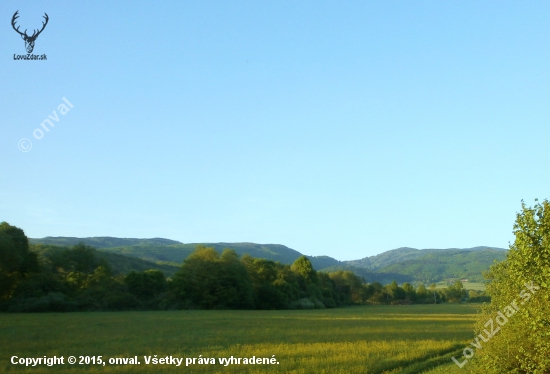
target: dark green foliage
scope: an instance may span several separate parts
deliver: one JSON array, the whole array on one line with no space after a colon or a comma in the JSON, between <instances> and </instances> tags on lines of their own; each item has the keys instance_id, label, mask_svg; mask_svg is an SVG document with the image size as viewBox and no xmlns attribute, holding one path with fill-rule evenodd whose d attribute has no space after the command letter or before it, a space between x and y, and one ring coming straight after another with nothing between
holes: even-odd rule
<instances>
[{"instance_id":1,"label":"dark green foliage","mask_svg":"<svg viewBox=\"0 0 550 374\"><path fill-rule=\"evenodd\" d=\"M466 294L456 285L445 290L427 290L423 283L417 289L409 283L410 277L396 273L377 273L390 283L385 286L374 280L374 271L352 268L328 257L316 257L296 256L297 252L283 246L242 243L233 244L223 250L220 243L210 247L198 246L193 250L187 245L162 239L147 239L88 238L85 243L74 243L73 238L48 238L48 244L33 244L30 248L22 230L4 223L0 227L0 278L2 293L1 310L19 312L105 310L148 310L189 308L206 309L251 309L330 308L347 305L380 304L436 303L462 300ZM331 272L317 272L314 264L335 264L341 269ZM168 263L177 258L184 262L178 267L160 264L161 260ZM146 256L157 263L124 256L120 253L141 257ZM269 256L293 261L284 263L265 259ZM470 301L482 300L483 294L470 294ZM104 247L101 252L91 247L90 242ZM255 258L245 252L260 254L263 258ZM72 247L52 245L73 243Z\"/></svg>"},{"instance_id":2,"label":"dark green foliage","mask_svg":"<svg viewBox=\"0 0 550 374\"><path fill-rule=\"evenodd\" d=\"M130 257L115 253L103 251L97 251L95 256L108 262L111 267L114 274L126 274L132 271L145 271L150 269L154 269L162 272L167 276L172 276L179 268L179 266L168 264L163 264L159 262L154 262L148 261L138 258Z\"/></svg>"},{"instance_id":3,"label":"dark green foliage","mask_svg":"<svg viewBox=\"0 0 550 374\"><path fill-rule=\"evenodd\" d=\"M147 239L128 239L108 237L80 238L60 237L48 237L40 239L30 239L31 244L37 244L71 246L82 243L86 245L93 246L107 252L122 254L126 256L135 257L158 263L164 263L179 264L189 256L194 251L197 246L201 246L213 248L220 254L226 249L233 249L239 255L249 254L254 257L267 259L280 262L284 264L291 264L302 255L299 252L285 246L276 244L234 243L193 243L185 244L172 240L159 238ZM328 257L322 259L323 264L327 264Z\"/></svg>"},{"instance_id":4,"label":"dark green foliage","mask_svg":"<svg viewBox=\"0 0 550 374\"><path fill-rule=\"evenodd\" d=\"M393 281L392 283L386 286L388 295L392 298L391 299L395 301L400 300L405 300L406 294L406 292L402 289L404 288L399 287L396 281Z\"/></svg>"},{"instance_id":5,"label":"dark green foliage","mask_svg":"<svg viewBox=\"0 0 550 374\"><path fill-rule=\"evenodd\" d=\"M102 252L110 254L117 254L144 260L158 264L171 265L177 268L194 250L194 246L193 248L183 244L169 245L159 245L139 244L141 245L107 248L102 249Z\"/></svg>"},{"instance_id":6,"label":"dark green foliage","mask_svg":"<svg viewBox=\"0 0 550 374\"><path fill-rule=\"evenodd\" d=\"M445 291L446 300L450 302L459 302L466 298L467 294L463 287L463 286L462 282L458 281L456 281L454 285L445 289L444 293Z\"/></svg>"},{"instance_id":7,"label":"dark green foliage","mask_svg":"<svg viewBox=\"0 0 550 374\"><path fill-rule=\"evenodd\" d=\"M412 260L421 260L430 254L439 254L445 256L452 256L458 253L462 253L467 252L475 254L487 251L494 251L499 252L505 255L506 251L505 249L493 247L477 247L460 249L456 248L442 249L423 249L421 250L413 248L404 247L385 252L358 260L346 261L347 264L353 266L361 268L365 268L373 270L377 270L385 268L394 264L401 263Z\"/></svg>"},{"instance_id":8,"label":"dark green foliage","mask_svg":"<svg viewBox=\"0 0 550 374\"><path fill-rule=\"evenodd\" d=\"M399 283L415 283L419 282L424 283L437 282L452 278L459 279L467 278L471 282L483 282L482 273L496 260L503 260L507 254L504 250L481 247L464 250L453 249L445 250L418 250L410 248L389 251L379 255L356 261L347 261L347 265L337 265L320 270L326 272L333 272L341 270L352 271L369 282L391 283L394 279Z\"/></svg>"},{"instance_id":9,"label":"dark green foliage","mask_svg":"<svg viewBox=\"0 0 550 374\"><path fill-rule=\"evenodd\" d=\"M292 287L283 279L277 283L281 274L280 270L283 265L277 264L275 262L263 259L253 258L249 255L244 255L241 259L241 263L244 265L252 283L255 307L258 309L284 309L289 301L289 294Z\"/></svg>"},{"instance_id":10,"label":"dark green foliage","mask_svg":"<svg viewBox=\"0 0 550 374\"><path fill-rule=\"evenodd\" d=\"M36 254L30 251L27 238L22 230L3 221L0 225L0 301L11 297L15 291L17 284L23 280L28 274L38 270L38 262Z\"/></svg>"},{"instance_id":11,"label":"dark green foliage","mask_svg":"<svg viewBox=\"0 0 550 374\"><path fill-rule=\"evenodd\" d=\"M179 268L179 266L171 265L165 265L119 254L98 250L94 250L94 256L103 263L108 263L112 271L113 275L125 275L132 271L141 272L151 269L155 269L161 271L167 276L172 276ZM30 247L31 251L36 252L41 260L50 263L50 258L54 258L57 254L59 252L69 249L70 247L50 245L40 244L31 244Z\"/></svg>"},{"instance_id":12,"label":"dark green foliage","mask_svg":"<svg viewBox=\"0 0 550 374\"><path fill-rule=\"evenodd\" d=\"M503 260L507 250L490 247L476 247L463 249L428 249L400 248L354 261L340 261L327 256L311 256L307 257L316 271L331 272L342 270L349 270L364 278L366 282L378 282L386 284L394 280L400 283L436 282L452 278L467 278L472 282L483 282L482 271L486 270L495 260ZM168 276L172 276L182 262L194 251L198 244L185 244L175 241L161 238L145 239L129 239L106 237L84 238L49 237L41 239L30 239L31 243L47 245L75 245L81 243L99 248L102 253L113 255L118 254L148 261L157 264L152 266L133 264L119 267L113 266L113 262L125 263L125 260L108 259L112 266L114 273L126 273L132 270L143 271L149 268L156 268L162 271ZM220 255L224 249L233 249L240 256L248 254L256 258L262 258L290 265L303 254L282 245L246 243L207 243L199 245L214 248Z\"/></svg>"},{"instance_id":13,"label":"dark green foliage","mask_svg":"<svg viewBox=\"0 0 550 374\"><path fill-rule=\"evenodd\" d=\"M35 239L29 239L31 244L42 244L56 246L73 246L81 244L98 248L107 248L127 246L141 245L160 246L177 244L181 244L180 242L168 239L161 238L143 239L127 238L105 237L91 237L87 238L65 237L45 237L47 238Z\"/></svg>"},{"instance_id":14,"label":"dark green foliage","mask_svg":"<svg viewBox=\"0 0 550 374\"><path fill-rule=\"evenodd\" d=\"M360 278L351 272L341 272L330 274L316 272L308 258L304 256L295 261L292 266L286 265L263 259L254 258L248 255L243 256L239 261L237 254L231 250L225 250L220 257L214 248L198 247L196 251L184 261L180 271L172 279L172 290L181 306L209 309L231 308L244 309L252 307L260 309L309 308L322 308L365 303L367 295L367 289Z\"/></svg>"},{"instance_id":15,"label":"dark green foliage","mask_svg":"<svg viewBox=\"0 0 550 374\"><path fill-rule=\"evenodd\" d=\"M514 228L515 242L511 245L506 259L492 266L486 275L489 282L487 288L492 300L491 304L485 304L476 327L476 334L483 334L488 320L495 319L498 313L505 313L507 318L500 330L483 348L476 351L476 365L481 365L485 373L550 373L550 218L550 202L546 200L528 208L522 201L522 211L517 214Z\"/></svg>"},{"instance_id":16,"label":"dark green foliage","mask_svg":"<svg viewBox=\"0 0 550 374\"><path fill-rule=\"evenodd\" d=\"M109 263L96 255L97 251L93 248L80 243L71 248L65 247L41 246L35 251L30 251L26 238L22 230L4 223L0 227L0 251L2 255L2 266L3 270L9 269L9 274L5 271L13 281L10 285L10 293L4 293L3 301L0 305L0 309L15 312L75 311L80 310L116 310L127 309L137 306L137 301L121 280L114 277ZM16 255L9 253L15 249Z\"/></svg>"},{"instance_id":17,"label":"dark green foliage","mask_svg":"<svg viewBox=\"0 0 550 374\"><path fill-rule=\"evenodd\" d=\"M500 250L486 249L479 251L464 251L456 250L430 253L416 259L407 260L387 266L377 270L377 273L397 273L410 276L412 280L419 282L437 282L449 278L466 278L474 282L483 282L482 273L496 260L501 260L505 258L506 252Z\"/></svg>"},{"instance_id":18,"label":"dark green foliage","mask_svg":"<svg viewBox=\"0 0 550 374\"><path fill-rule=\"evenodd\" d=\"M7 310L10 312L68 312L77 310L77 303L71 300L64 294L60 292L52 292L42 296L36 297L19 297L12 300L9 304Z\"/></svg>"},{"instance_id":19,"label":"dark green foliage","mask_svg":"<svg viewBox=\"0 0 550 374\"><path fill-rule=\"evenodd\" d=\"M295 272L299 274L309 283L317 283L317 273L314 269L312 265L310 260L305 256L301 256L292 264L291 269Z\"/></svg>"},{"instance_id":20,"label":"dark green foliage","mask_svg":"<svg viewBox=\"0 0 550 374\"><path fill-rule=\"evenodd\" d=\"M349 265L338 265L322 269L320 271L328 273L336 272L341 271L348 271L352 272L361 278L366 282L370 283L377 282L385 284L390 283L394 280L400 283L407 282L411 282L414 280L412 276L398 273L385 272L383 273L376 272L365 268L361 268Z\"/></svg>"},{"instance_id":21,"label":"dark green foliage","mask_svg":"<svg viewBox=\"0 0 550 374\"><path fill-rule=\"evenodd\" d=\"M159 296L159 295L167 290L167 282L164 274L160 271L151 269L143 272L132 271L124 277L124 281L127 286L130 293L134 295L138 300L149 301Z\"/></svg>"},{"instance_id":22,"label":"dark green foliage","mask_svg":"<svg viewBox=\"0 0 550 374\"><path fill-rule=\"evenodd\" d=\"M490 302L491 298L486 291L481 291L469 290L468 293L468 302L477 303Z\"/></svg>"},{"instance_id":23,"label":"dark green foliage","mask_svg":"<svg viewBox=\"0 0 550 374\"><path fill-rule=\"evenodd\" d=\"M402 288L405 294L405 299L409 301L415 301L417 297L417 294L415 289L411 284L406 282L402 286Z\"/></svg>"},{"instance_id":24,"label":"dark green foliage","mask_svg":"<svg viewBox=\"0 0 550 374\"><path fill-rule=\"evenodd\" d=\"M319 269L323 269L334 266L340 266L345 265L344 262L339 261L331 257L327 256L307 256L309 260L310 260L312 264L314 269L319 270Z\"/></svg>"},{"instance_id":25,"label":"dark green foliage","mask_svg":"<svg viewBox=\"0 0 550 374\"><path fill-rule=\"evenodd\" d=\"M352 272L348 271L340 271L327 274L333 283L338 296L337 305L341 305L360 304L366 301L367 290L364 286L362 280Z\"/></svg>"},{"instance_id":26,"label":"dark green foliage","mask_svg":"<svg viewBox=\"0 0 550 374\"><path fill-rule=\"evenodd\" d=\"M93 272L99 266L110 267L106 261L102 260L97 257L95 248L82 244L78 244L69 249L64 249L60 251L51 253L49 257L52 267L63 273L69 273L71 272L89 274Z\"/></svg>"},{"instance_id":27,"label":"dark green foliage","mask_svg":"<svg viewBox=\"0 0 550 374\"><path fill-rule=\"evenodd\" d=\"M451 278L467 278L471 282L483 282L482 273L496 260L503 260L506 255L506 250L490 247L475 247L463 249L428 249L420 250L412 248L400 248L362 259L353 261L346 261L347 269L353 271L363 277L369 282L377 281L387 283L394 279L399 282L437 282ZM334 271L338 268L332 267L322 271ZM339 268L343 270L340 264Z\"/></svg>"},{"instance_id":28,"label":"dark green foliage","mask_svg":"<svg viewBox=\"0 0 550 374\"><path fill-rule=\"evenodd\" d=\"M185 260L180 270L174 276L172 282L174 292L181 303L188 299L194 307L205 309L245 309L253 307L252 284L245 267L239 260L235 252L230 250L224 251L221 257L213 248L203 247L198 247L196 251Z\"/></svg>"},{"instance_id":29,"label":"dark green foliage","mask_svg":"<svg viewBox=\"0 0 550 374\"><path fill-rule=\"evenodd\" d=\"M429 298L429 294L428 291L423 283L422 283L417 287L416 292L416 301L420 302L421 303L426 303L428 298Z\"/></svg>"}]
</instances>

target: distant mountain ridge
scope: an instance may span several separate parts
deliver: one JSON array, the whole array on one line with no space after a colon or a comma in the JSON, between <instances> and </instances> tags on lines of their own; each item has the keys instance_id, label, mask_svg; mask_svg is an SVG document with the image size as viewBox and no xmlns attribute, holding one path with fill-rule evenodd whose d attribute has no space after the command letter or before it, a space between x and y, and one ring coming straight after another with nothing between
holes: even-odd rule
<instances>
[{"instance_id":1,"label":"distant mountain ridge","mask_svg":"<svg viewBox=\"0 0 550 374\"><path fill-rule=\"evenodd\" d=\"M450 254L457 251L475 251L492 250L505 252L507 249L500 248L496 247L478 246L479 247L465 248L430 249L419 249L408 247L403 247L386 251L385 252L358 260L345 261L347 265L374 270L381 269L394 263L417 259L431 253L446 253Z\"/></svg>"},{"instance_id":2,"label":"distant mountain ridge","mask_svg":"<svg viewBox=\"0 0 550 374\"><path fill-rule=\"evenodd\" d=\"M110 264L113 275L124 275L132 271L143 271L151 269L161 270L165 275L169 277L173 276L179 267L172 264L164 264L161 262L153 262L145 260L141 258L126 256L122 254L114 253L96 249L95 254L98 258L106 261ZM73 246L66 246L37 243L30 243L30 249L37 253L41 257L45 257L47 258L54 254Z\"/></svg>"},{"instance_id":3,"label":"distant mountain ridge","mask_svg":"<svg viewBox=\"0 0 550 374\"><path fill-rule=\"evenodd\" d=\"M30 243L37 244L59 245L72 246L81 243L98 248L98 249L115 247L139 245L160 245L183 244L181 242L173 240L161 238L142 239L134 238L100 237L87 237L83 238L73 237L53 237L49 236L41 239L35 239L29 238Z\"/></svg>"},{"instance_id":4,"label":"distant mountain ridge","mask_svg":"<svg viewBox=\"0 0 550 374\"><path fill-rule=\"evenodd\" d=\"M369 282L377 281L385 284L395 280L399 282L433 282L451 278L469 278L474 281L482 281L482 271L487 270L495 260L502 261L506 255L506 249L495 247L480 246L471 248L419 249L404 247L391 250L375 255L356 260L340 261L328 256L308 256L315 269L324 271L351 270ZM194 251L198 245L215 248L219 253L226 248L233 249L239 256L247 253L253 257L264 258L290 265L303 254L281 244L233 243L183 243L173 240L161 238L142 239L132 238L100 237L77 238L73 237L47 237L39 239L29 239L31 244L38 244L62 246L71 246L81 243L94 247L101 251L136 258L157 264L177 266Z\"/></svg>"},{"instance_id":5,"label":"distant mountain ridge","mask_svg":"<svg viewBox=\"0 0 550 374\"><path fill-rule=\"evenodd\" d=\"M39 239L29 239L30 244L39 244L61 246L72 246L81 243L91 246L103 251L125 255L131 257L135 257L154 262L162 262L173 263L178 265L194 251L198 245L212 247L221 253L225 248L233 249L240 255L247 253L253 257L264 258L280 262L286 264L291 264L302 255L300 252L279 244L233 243L189 243L185 244L174 240L159 238L146 239L103 237L89 237L85 238L65 237L48 237ZM329 264L324 260L319 260L325 264Z\"/></svg>"}]
</instances>

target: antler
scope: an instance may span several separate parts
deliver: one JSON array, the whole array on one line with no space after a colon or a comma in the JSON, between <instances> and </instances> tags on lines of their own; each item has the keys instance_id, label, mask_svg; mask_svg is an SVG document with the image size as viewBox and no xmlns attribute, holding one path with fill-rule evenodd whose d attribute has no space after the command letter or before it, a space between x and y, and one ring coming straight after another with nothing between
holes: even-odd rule
<instances>
[{"instance_id":1,"label":"antler","mask_svg":"<svg viewBox=\"0 0 550 374\"><path fill-rule=\"evenodd\" d=\"M13 29L17 32L22 36L28 36L26 35L26 31L25 29L25 33L23 33L19 31L19 27L16 28L15 22L16 24L16 19L19 18L18 13L18 11L16 11L12 18L12 22L11 22Z\"/></svg>"},{"instance_id":2,"label":"antler","mask_svg":"<svg viewBox=\"0 0 550 374\"><path fill-rule=\"evenodd\" d=\"M43 18L45 18L45 22L43 22L43 26L41 30L37 32L37 30L34 31L32 36L30 37L31 39L34 38L34 39L43 31L46 26L48 22L49 18L46 12L44 17L43 15Z\"/></svg>"}]
</instances>

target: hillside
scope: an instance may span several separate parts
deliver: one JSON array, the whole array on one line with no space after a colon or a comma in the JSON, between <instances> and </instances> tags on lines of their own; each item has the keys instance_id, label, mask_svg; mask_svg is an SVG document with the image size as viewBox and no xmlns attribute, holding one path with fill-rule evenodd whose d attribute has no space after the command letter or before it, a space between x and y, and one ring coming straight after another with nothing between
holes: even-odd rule
<instances>
[{"instance_id":1,"label":"hillside","mask_svg":"<svg viewBox=\"0 0 550 374\"><path fill-rule=\"evenodd\" d=\"M326 268L322 268L320 271L328 273L330 272L343 271L351 271L357 275L361 277L368 283L378 282L382 284L388 284L394 281L394 280L400 284L407 282L414 282L415 280L412 276L398 273L390 273L392 272L382 273L374 272L368 269L355 267L350 265L343 264L339 265L331 266Z\"/></svg>"},{"instance_id":2,"label":"hillside","mask_svg":"<svg viewBox=\"0 0 550 374\"><path fill-rule=\"evenodd\" d=\"M506 255L506 249L487 247L432 249L419 249L403 247L360 259L349 261L340 261L328 256L308 256L315 269L327 272L341 270L349 270L364 278L368 282L379 282L386 285L395 279L398 283L409 282L436 282L452 278L466 278L472 281L483 282L482 274L495 260L502 261ZM200 245L214 248L221 253L225 247L235 250L238 255L248 254L257 258L263 258L287 264L291 264L303 254L284 245L272 244L240 243L190 243L186 244L172 240L160 238L145 239L102 237L83 238L63 237L47 237L40 239L29 239L34 244L71 246L81 242L87 245L96 247L103 256L121 256L129 259L125 261L118 257L110 257L109 262L118 263L120 269L138 270L142 268L153 266L164 271L168 275L172 275L176 268ZM143 263L130 263L130 259L144 261Z\"/></svg>"},{"instance_id":3,"label":"hillside","mask_svg":"<svg viewBox=\"0 0 550 374\"><path fill-rule=\"evenodd\" d=\"M282 245L245 243L189 243L191 244L155 245L144 244L101 249L108 252L122 254L128 256L141 258L153 262L167 262L179 265L186 258L195 250L198 245L202 245L208 247L212 247L221 253L226 248L233 249L239 255L249 254L253 257L264 258L286 264L291 264L303 254Z\"/></svg>"},{"instance_id":4,"label":"hillside","mask_svg":"<svg viewBox=\"0 0 550 374\"><path fill-rule=\"evenodd\" d=\"M162 246L176 244L182 244L181 242L168 239L158 238L147 239L127 238L105 237L87 237L83 238L71 237L44 237L46 238L35 239L29 238L29 243L34 244L41 244L59 246L73 246L80 243L100 249L107 248L140 245Z\"/></svg>"},{"instance_id":5,"label":"hillside","mask_svg":"<svg viewBox=\"0 0 550 374\"><path fill-rule=\"evenodd\" d=\"M378 270L395 264L399 264L411 260L420 259L429 254L434 253L451 256L457 253L466 252L471 252L478 253L486 251L494 251L490 253L495 255L499 258L503 257L498 254L505 254L507 250L505 249L494 247L478 246L480 247L464 248L432 249L418 249L406 247L402 247L384 252L377 255L366 257L360 260L344 261L347 265L349 265L360 268L364 268L372 270Z\"/></svg>"},{"instance_id":6,"label":"hillside","mask_svg":"<svg viewBox=\"0 0 550 374\"><path fill-rule=\"evenodd\" d=\"M156 269L162 271L166 276L171 277L178 269L178 267L168 264L162 264L148 261L138 258L129 257L121 254L106 252L97 249L95 253L98 258L106 260L112 268L113 275L126 274L133 270L134 271L143 271L151 269ZM42 257L49 258L56 252L68 248L68 246L60 246L37 244L31 244L30 249Z\"/></svg>"},{"instance_id":7,"label":"hillside","mask_svg":"<svg viewBox=\"0 0 550 374\"><path fill-rule=\"evenodd\" d=\"M440 281L442 273L447 278L457 278L461 279L465 278L475 282L483 282L482 272L488 269L491 264L496 260L500 261L504 260L506 256L506 252L498 250L487 249L476 251L458 250L437 252L433 252L416 259L408 260L390 265L378 270L377 273L397 273L410 276L414 280L428 283Z\"/></svg>"},{"instance_id":8,"label":"hillside","mask_svg":"<svg viewBox=\"0 0 550 374\"><path fill-rule=\"evenodd\" d=\"M145 239L102 237L83 238L65 237L47 237L40 239L29 239L30 243L37 244L71 246L80 243L94 247L102 251L138 258L157 263L169 263L177 266L194 251L198 245L212 247L221 253L224 248L234 249L238 255L242 255L246 253L254 257L267 259L285 264L291 264L303 254L284 245L272 244L240 243L191 243L185 244L172 240L159 238ZM327 256L308 256L315 268L319 269L343 263Z\"/></svg>"}]
</instances>

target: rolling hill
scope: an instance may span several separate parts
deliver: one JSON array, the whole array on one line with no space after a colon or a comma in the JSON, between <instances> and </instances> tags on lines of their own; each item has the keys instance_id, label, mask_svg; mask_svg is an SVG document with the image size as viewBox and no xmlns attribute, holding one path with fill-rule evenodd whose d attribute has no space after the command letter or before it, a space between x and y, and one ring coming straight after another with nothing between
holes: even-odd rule
<instances>
[{"instance_id":1,"label":"rolling hill","mask_svg":"<svg viewBox=\"0 0 550 374\"><path fill-rule=\"evenodd\" d=\"M486 251L493 251L490 253L494 254L498 253L505 254L507 250L502 248L481 246L480 247L464 248L432 249L417 249L408 247L404 247L391 250L372 256L358 260L346 261L346 264L356 267L374 270L379 270L394 264L401 263L410 260L420 259L431 253L435 253L445 255L452 255L458 253L467 252L478 253Z\"/></svg>"},{"instance_id":2,"label":"rolling hill","mask_svg":"<svg viewBox=\"0 0 550 374\"><path fill-rule=\"evenodd\" d=\"M120 254L107 252L100 250L96 250L95 254L98 258L106 260L110 265L114 275L125 274L129 273L131 271L143 271L151 269L157 269L162 271L166 276L171 277L180 267L169 264L164 264L157 262L153 262L134 257L131 257ZM69 246L59 246L47 244L31 244L29 248L40 256L48 258L56 252L71 247Z\"/></svg>"},{"instance_id":3,"label":"rolling hill","mask_svg":"<svg viewBox=\"0 0 550 374\"><path fill-rule=\"evenodd\" d=\"M441 275L444 274L446 279L453 278L461 279L465 278L475 282L483 282L483 278L482 273L496 260L500 261L505 259L507 253L499 250L487 249L486 250L472 251L458 250L427 253L423 256L415 259L407 260L389 265L377 270L377 274L392 273L396 273L409 276L416 281L422 281L426 283L437 282L441 280Z\"/></svg>"},{"instance_id":4,"label":"rolling hill","mask_svg":"<svg viewBox=\"0 0 550 374\"><path fill-rule=\"evenodd\" d=\"M419 249L404 247L391 250L372 256L350 261L340 261L328 256L308 256L316 270L326 271L349 270L361 276L368 282L378 282L385 284L395 280L400 283L407 282L436 282L452 278L466 278L478 282L483 281L482 273L496 260L501 261L506 257L506 249L491 247L485 247L437 249ZM81 243L95 247L109 262L118 263L119 268L138 270L144 267L154 268L165 267L160 269L171 275L184 260L200 245L214 248L219 252L226 248L235 250L239 256L247 253L253 257L264 258L286 264L291 264L302 255L299 251L277 244L235 243L185 243L161 238L144 239L103 237L82 238L64 237L47 237L40 239L29 239L31 244L70 246ZM120 256L145 262L126 263Z\"/></svg>"},{"instance_id":5,"label":"rolling hill","mask_svg":"<svg viewBox=\"0 0 550 374\"><path fill-rule=\"evenodd\" d=\"M284 245L272 244L240 243L190 243L186 244L176 241L159 238L147 239L100 237L85 238L63 237L47 237L40 239L29 239L31 244L38 244L62 246L71 246L80 243L94 247L102 251L138 258L152 262L169 264L177 266L195 250L198 245L215 248L220 254L225 248L234 249L239 256L247 253L253 257L264 258L286 264L291 264L303 254ZM319 269L340 264L342 263L328 256L308 256L315 268Z\"/></svg>"},{"instance_id":6,"label":"rolling hill","mask_svg":"<svg viewBox=\"0 0 550 374\"><path fill-rule=\"evenodd\" d=\"M127 238L105 237L87 237L83 238L71 237L44 237L46 238L36 239L29 238L29 242L32 244L40 244L60 246L72 246L80 243L100 249L107 248L140 245L150 245L154 246L156 245L160 246L176 244L182 244L181 242L168 239L158 238L147 239Z\"/></svg>"}]
</instances>

